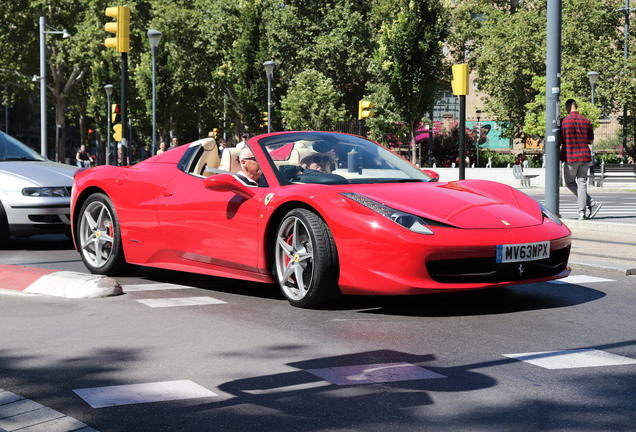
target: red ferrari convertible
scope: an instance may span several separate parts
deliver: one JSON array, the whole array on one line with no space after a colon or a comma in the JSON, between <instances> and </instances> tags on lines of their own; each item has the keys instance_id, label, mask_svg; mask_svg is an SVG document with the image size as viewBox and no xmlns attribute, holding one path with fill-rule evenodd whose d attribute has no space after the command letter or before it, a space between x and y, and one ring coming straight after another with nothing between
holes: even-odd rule
<instances>
[{"instance_id":1,"label":"red ferrari convertible","mask_svg":"<svg viewBox=\"0 0 636 432\"><path fill-rule=\"evenodd\" d=\"M357 136L326 132L282 132L253 137L245 150L227 149L220 158L215 140L207 138L176 148L129 167L101 166L77 172L72 192L72 227L76 247L89 271L100 274L119 274L134 264L277 284L292 306L319 308L342 294L404 295L445 291L479 289L550 280L567 276L572 232L553 214L529 196L507 185L481 180L433 182L426 173L380 145ZM241 171L251 171L261 175L256 184L248 181Z\"/></svg>"}]
</instances>

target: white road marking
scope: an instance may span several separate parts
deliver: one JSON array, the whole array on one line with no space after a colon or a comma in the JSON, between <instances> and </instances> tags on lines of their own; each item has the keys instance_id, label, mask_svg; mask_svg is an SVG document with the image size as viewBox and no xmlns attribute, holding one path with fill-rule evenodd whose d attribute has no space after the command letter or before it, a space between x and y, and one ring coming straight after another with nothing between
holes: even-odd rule
<instances>
[{"instance_id":1,"label":"white road marking","mask_svg":"<svg viewBox=\"0 0 636 432\"><path fill-rule=\"evenodd\" d=\"M15 430L37 430L54 432L57 431L67 431L98 432L83 423L73 418L68 416L11 392L0 389L0 430L14 431Z\"/></svg>"},{"instance_id":2,"label":"white road marking","mask_svg":"<svg viewBox=\"0 0 636 432\"><path fill-rule=\"evenodd\" d=\"M614 366L636 364L636 360L629 358L594 349L581 349L577 350L552 351L544 352L527 353L511 354L504 354L504 356L528 363L547 369L560 369L592 367Z\"/></svg>"},{"instance_id":3,"label":"white road marking","mask_svg":"<svg viewBox=\"0 0 636 432\"><path fill-rule=\"evenodd\" d=\"M93 408L99 408L123 405L199 398L214 397L219 395L189 380L178 380L173 381L124 385L80 389L72 390Z\"/></svg>"},{"instance_id":4,"label":"white road marking","mask_svg":"<svg viewBox=\"0 0 636 432\"><path fill-rule=\"evenodd\" d=\"M126 292L134 292L149 291L166 290L191 289L194 287L173 284L163 283L154 283L152 284L138 284L122 285L123 291Z\"/></svg>"},{"instance_id":5,"label":"white road marking","mask_svg":"<svg viewBox=\"0 0 636 432\"><path fill-rule=\"evenodd\" d=\"M615 280L595 277L591 276L583 275L572 275L565 278L551 281L549 281L550 283L561 284L582 284L587 283L608 282L612 282Z\"/></svg>"},{"instance_id":6,"label":"white road marking","mask_svg":"<svg viewBox=\"0 0 636 432\"><path fill-rule=\"evenodd\" d=\"M337 385L354 385L376 383L427 379L446 378L445 376L436 373L419 367L409 363L400 362L394 363L360 365L315 369L308 369L306 371L323 379Z\"/></svg>"},{"instance_id":7,"label":"white road marking","mask_svg":"<svg viewBox=\"0 0 636 432\"><path fill-rule=\"evenodd\" d=\"M190 306L213 305L222 304L226 304L226 302L209 297L183 297L181 298L169 298L147 299L137 299L136 301L153 308L173 307Z\"/></svg>"}]
</instances>

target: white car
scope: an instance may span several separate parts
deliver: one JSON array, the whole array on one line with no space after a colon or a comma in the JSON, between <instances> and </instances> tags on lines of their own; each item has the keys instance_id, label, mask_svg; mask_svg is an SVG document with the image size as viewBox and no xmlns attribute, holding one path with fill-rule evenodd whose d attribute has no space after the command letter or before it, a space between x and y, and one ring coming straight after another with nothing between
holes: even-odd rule
<instances>
[{"instance_id":1,"label":"white car","mask_svg":"<svg viewBox=\"0 0 636 432\"><path fill-rule=\"evenodd\" d=\"M11 136L0 132L0 246L6 243L10 235L18 237L49 233L70 233L70 196L76 167L50 161Z\"/></svg>"}]
</instances>

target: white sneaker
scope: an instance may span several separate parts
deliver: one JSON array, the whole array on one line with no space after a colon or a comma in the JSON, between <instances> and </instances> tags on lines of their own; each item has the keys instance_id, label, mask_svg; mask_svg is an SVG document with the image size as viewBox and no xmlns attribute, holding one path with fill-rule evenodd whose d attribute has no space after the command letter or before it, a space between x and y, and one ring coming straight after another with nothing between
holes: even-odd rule
<instances>
[{"instance_id":1,"label":"white sneaker","mask_svg":"<svg viewBox=\"0 0 636 432\"><path fill-rule=\"evenodd\" d=\"M579 211L578 221L579 220L583 220L587 219L586 214L585 216L585 211Z\"/></svg>"},{"instance_id":2,"label":"white sneaker","mask_svg":"<svg viewBox=\"0 0 636 432\"><path fill-rule=\"evenodd\" d=\"M590 211L589 218L593 218L598 212L602 206L602 203L595 202L594 204L593 204L589 207Z\"/></svg>"}]
</instances>

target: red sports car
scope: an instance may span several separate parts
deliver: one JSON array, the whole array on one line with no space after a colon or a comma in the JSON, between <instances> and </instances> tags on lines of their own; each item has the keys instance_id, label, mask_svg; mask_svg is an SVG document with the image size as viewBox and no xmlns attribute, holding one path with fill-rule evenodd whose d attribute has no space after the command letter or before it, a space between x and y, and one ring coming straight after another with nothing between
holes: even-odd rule
<instances>
[{"instance_id":1,"label":"red sports car","mask_svg":"<svg viewBox=\"0 0 636 432\"><path fill-rule=\"evenodd\" d=\"M221 158L213 138L207 138L176 148L129 167L100 166L77 173L72 192L72 222L75 244L90 272L102 274L119 274L131 265L140 265L278 284L291 305L302 307L321 307L343 294L403 295L446 291L478 289L550 280L567 276L572 232L554 215L530 196L503 184L478 180L435 182L420 169L380 145L358 136L326 132L282 132L253 137L245 149L226 149Z\"/></svg>"}]
</instances>

